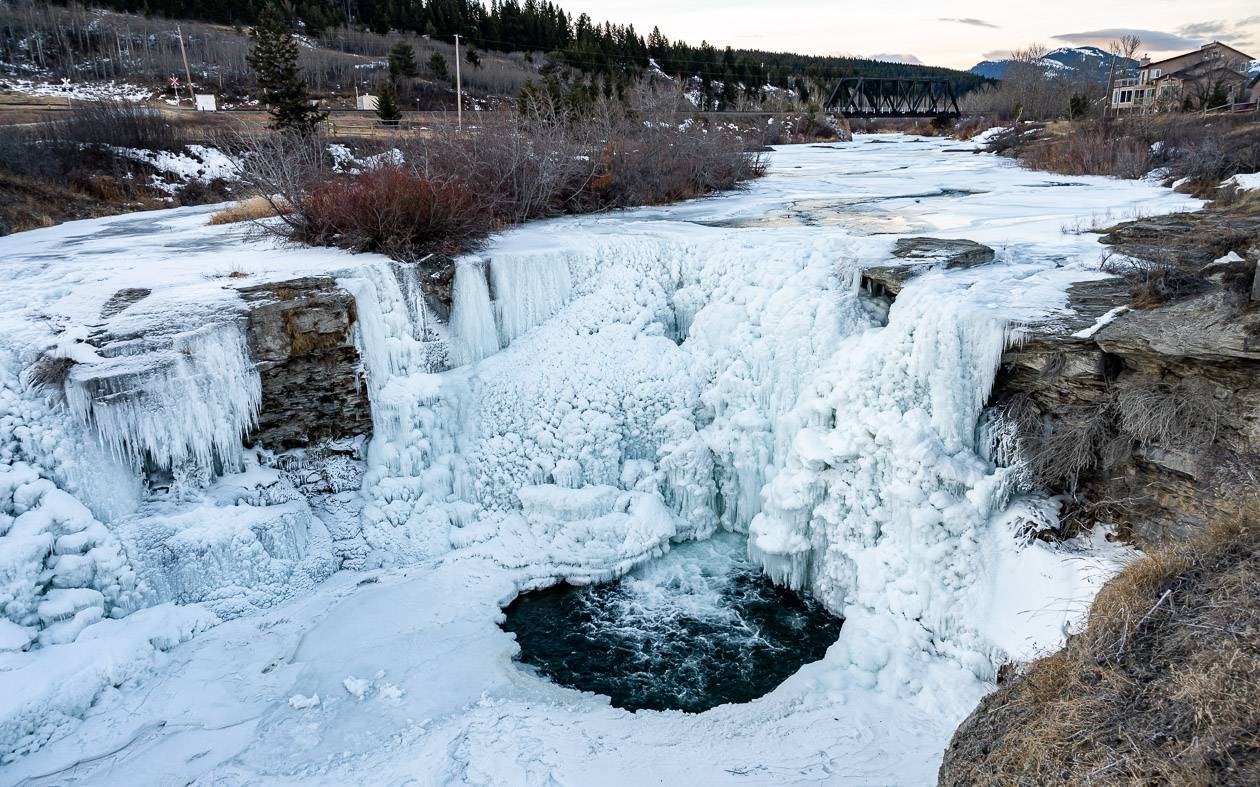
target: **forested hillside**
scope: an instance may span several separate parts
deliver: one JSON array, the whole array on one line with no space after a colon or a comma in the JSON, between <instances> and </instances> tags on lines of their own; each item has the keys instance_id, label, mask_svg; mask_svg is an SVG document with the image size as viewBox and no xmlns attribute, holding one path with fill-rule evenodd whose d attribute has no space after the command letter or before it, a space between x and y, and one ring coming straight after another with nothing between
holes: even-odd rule
<instances>
[{"instance_id":1,"label":"forested hillside","mask_svg":"<svg viewBox=\"0 0 1260 787\"><path fill-rule=\"evenodd\" d=\"M668 75L696 76L706 81L739 83L748 86L768 84L805 91L809 82L859 74L866 76L930 76L950 79L959 90L967 90L988 81L978 75L942 68L841 57L826 57L717 47L703 40L698 46L667 38L657 27L646 35L631 26L595 22L585 14L575 16L548 0L506 0L486 6L477 0L294 0L285 7L311 33L344 25L368 29L381 34L393 29L448 39L458 34L480 48L508 52L555 52L562 63L587 72L606 74L630 74L650 67L649 57ZM223 0L211 4L196 0L98 0L95 5L125 11L238 25L252 25L262 4L261 0Z\"/></svg>"}]
</instances>

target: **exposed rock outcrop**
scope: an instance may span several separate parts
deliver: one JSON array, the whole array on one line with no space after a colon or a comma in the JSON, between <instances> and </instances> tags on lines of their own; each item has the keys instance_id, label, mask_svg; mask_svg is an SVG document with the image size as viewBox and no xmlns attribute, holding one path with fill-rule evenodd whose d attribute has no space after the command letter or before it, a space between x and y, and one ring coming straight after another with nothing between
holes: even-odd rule
<instances>
[{"instance_id":1,"label":"exposed rock outcrop","mask_svg":"<svg viewBox=\"0 0 1260 787\"><path fill-rule=\"evenodd\" d=\"M962 239L942 239L926 237L898 238L893 252L894 256L908 262L867 268L863 272L863 286L872 293L895 297L910 278L936 268L958 269L974 267L992 262L996 253L992 248L973 241Z\"/></svg>"},{"instance_id":2,"label":"exposed rock outcrop","mask_svg":"<svg viewBox=\"0 0 1260 787\"><path fill-rule=\"evenodd\" d=\"M353 296L327 277L312 277L239 288L248 306L247 336L250 352L261 376L262 402L258 424L246 441L277 450L306 446L322 440L368 434L371 430L371 409L352 330L357 317Z\"/></svg>"},{"instance_id":3,"label":"exposed rock outcrop","mask_svg":"<svg viewBox=\"0 0 1260 787\"><path fill-rule=\"evenodd\" d=\"M142 300L150 295L152 291L147 288L123 288L114 293L103 305L100 314L101 320L107 320L117 315L130 306Z\"/></svg>"},{"instance_id":4,"label":"exposed rock outcrop","mask_svg":"<svg viewBox=\"0 0 1260 787\"><path fill-rule=\"evenodd\" d=\"M992 404L1020 412L1024 454L1031 455L1034 472L1044 471L1038 482L1070 500L1068 515L1084 523L1114 521L1128 529L1126 535L1145 548L1201 530L1209 520L1237 516L1250 498L1256 456L1260 453L1260 309L1211 285L1199 294L1149 310L1130 308L1129 284L1120 278L1079 283L1069 290L1071 315L1029 327L1026 341L1006 352L995 383Z\"/></svg>"},{"instance_id":5,"label":"exposed rock outcrop","mask_svg":"<svg viewBox=\"0 0 1260 787\"><path fill-rule=\"evenodd\" d=\"M1205 211L1174 213L1126 222L1111 228L1100 240L1122 254L1140 259L1155 260L1174 260L1182 268L1199 268L1232 251L1242 252L1254 246L1260 234L1260 214L1239 210L1229 211Z\"/></svg>"}]
</instances>

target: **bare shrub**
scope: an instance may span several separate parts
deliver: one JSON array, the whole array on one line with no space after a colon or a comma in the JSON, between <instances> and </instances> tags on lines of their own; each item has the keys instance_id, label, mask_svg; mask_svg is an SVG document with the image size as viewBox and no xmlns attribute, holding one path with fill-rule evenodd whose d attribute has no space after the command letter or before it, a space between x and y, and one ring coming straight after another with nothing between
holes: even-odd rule
<instances>
[{"instance_id":1,"label":"bare shrub","mask_svg":"<svg viewBox=\"0 0 1260 787\"><path fill-rule=\"evenodd\" d=\"M1081 474L1099 463L1102 449L1110 435L1111 418L1105 406L1084 405L1071 408L1061 413L1034 444L1035 448L1030 460L1037 479L1053 488L1064 488L1071 492L1075 491Z\"/></svg>"},{"instance_id":2,"label":"bare shrub","mask_svg":"<svg viewBox=\"0 0 1260 787\"><path fill-rule=\"evenodd\" d=\"M403 261L414 261L428 252L457 253L472 240L482 237L493 228L493 219L484 201L470 183L453 174L424 176L397 165L386 165L355 175L337 175L316 186L303 203L307 225L296 239L318 245L336 245L356 251L377 251Z\"/></svg>"},{"instance_id":3,"label":"bare shrub","mask_svg":"<svg viewBox=\"0 0 1260 787\"><path fill-rule=\"evenodd\" d=\"M1067 174L1102 175L1126 178L1139 178L1159 167L1166 168L1169 179L1185 180L1190 191L1205 198L1213 198L1220 182L1236 174L1260 171L1260 126L1243 118L1193 114L1169 114L1156 116L1124 117L1056 124L1049 127L1024 125L989 141L989 152L1015 156L1030 167Z\"/></svg>"},{"instance_id":4,"label":"bare shrub","mask_svg":"<svg viewBox=\"0 0 1260 787\"><path fill-rule=\"evenodd\" d=\"M1104 262L1101 270L1123 278L1129 283L1134 307L1141 309L1150 309L1172 301L1202 292L1207 288L1208 283L1201 273L1180 268L1173 259L1148 260L1122 256L1110 256Z\"/></svg>"},{"instance_id":5,"label":"bare shrub","mask_svg":"<svg viewBox=\"0 0 1260 787\"><path fill-rule=\"evenodd\" d=\"M1214 190L1221 181L1238 174L1260 171L1260 126L1241 118L1186 114L1165 116L1148 125L1142 131L1152 144L1158 141L1161 152L1161 163L1168 167L1170 177L1200 183Z\"/></svg>"},{"instance_id":6,"label":"bare shrub","mask_svg":"<svg viewBox=\"0 0 1260 787\"><path fill-rule=\"evenodd\" d=\"M266 225L296 240L383 252L405 260L432 252L447 254L469 248L490 231L534 218L674 201L734 187L764 170L761 139L718 125L697 124L680 108L678 91L640 88L625 103L602 99L578 108L545 90L531 91L531 103L516 115L482 118L465 132L451 127L432 128L425 134L392 137L385 144L392 152L361 172L334 173L324 140L281 134L262 135L239 140L245 181L280 214L280 221Z\"/></svg>"},{"instance_id":7,"label":"bare shrub","mask_svg":"<svg viewBox=\"0 0 1260 787\"><path fill-rule=\"evenodd\" d=\"M1020 150L1019 157L1028 166L1037 169L1072 175L1106 175L1125 178L1139 178L1153 168L1150 144L1138 138L1125 134L1123 126L1110 121L1090 121L1073 125L1065 131L1046 135L1033 144L1026 145Z\"/></svg>"},{"instance_id":8,"label":"bare shrub","mask_svg":"<svg viewBox=\"0 0 1260 787\"><path fill-rule=\"evenodd\" d=\"M26 384L33 388L48 390L58 390L62 388L76 362L70 358L43 354L24 372Z\"/></svg>"},{"instance_id":9,"label":"bare shrub","mask_svg":"<svg viewBox=\"0 0 1260 787\"><path fill-rule=\"evenodd\" d=\"M305 212L307 198L316 185L331 175L333 164L327 151L327 141L317 135L302 135L289 132L262 132L224 136L218 144L225 149L235 151L241 164L238 174L243 184L268 205L280 222L258 224L262 230L286 237L303 232L310 222Z\"/></svg>"},{"instance_id":10,"label":"bare shrub","mask_svg":"<svg viewBox=\"0 0 1260 787\"><path fill-rule=\"evenodd\" d=\"M1224 401L1217 397L1215 387L1207 381L1196 378L1188 378L1172 381L1148 380L1137 377L1128 377L1117 383L1115 390L1115 408L1120 428L1141 443L1170 446L1195 451L1203 450L1214 441L1219 423L1225 409Z\"/></svg>"},{"instance_id":11,"label":"bare shrub","mask_svg":"<svg viewBox=\"0 0 1260 787\"><path fill-rule=\"evenodd\" d=\"M1204 471L1204 487L1208 492L1221 499L1242 501L1243 505L1260 510L1260 454L1252 451L1235 451L1220 445L1214 445L1209 448L1203 465Z\"/></svg>"},{"instance_id":12,"label":"bare shrub","mask_svg":"<svg viewBox=\"0 0 1260 787\"><path fill-rule=\"evenodd\" d=\"M127 102L100 101L77 103L58 120L44 127L42 136L46 141L79 145L88 144L155 150L178 150L184 145L184 136L178 122L166 116L159 110Z\"/></svg>"}]
</instances>

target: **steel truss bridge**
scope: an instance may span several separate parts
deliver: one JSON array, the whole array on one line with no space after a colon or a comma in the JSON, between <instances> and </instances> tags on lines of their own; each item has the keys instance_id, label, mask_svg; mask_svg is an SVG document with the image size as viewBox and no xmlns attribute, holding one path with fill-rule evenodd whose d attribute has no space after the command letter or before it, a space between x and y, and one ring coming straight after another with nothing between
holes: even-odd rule
<instances>
[{"instance_id":1,"label":"steel truss bridge","mask_svg":"<svg viewBox=\"0 0 1260 787\"><path fill-rule=\"evenodd\" d=\"M948 80L936 79L885 78L852 77L839 80L824 106L827 110L837 112L848 118L933 118L960 117L956 91Z\"/></svg>"}]
</instances>

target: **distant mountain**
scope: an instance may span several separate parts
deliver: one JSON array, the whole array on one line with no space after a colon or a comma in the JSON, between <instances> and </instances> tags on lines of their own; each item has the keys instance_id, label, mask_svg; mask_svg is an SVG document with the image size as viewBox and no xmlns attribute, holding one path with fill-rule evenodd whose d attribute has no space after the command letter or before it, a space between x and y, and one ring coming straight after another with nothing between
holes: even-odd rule
<instances>
[{"instance_id":1,"label":"distant mountain","mask_svg":"<svg viewBox=\"0 0 1260 787\"><path fill-rule=\"evenodd\" d=\"M1041 61L1048 76L1060 75L1065 76L1082 76L1100 82L1105 82L1110 72L1113 56L1098 47L1082 47L1062 48L1049 52ZM983 61L970 69L971 73L994 79L1001 79L1014 61L1009 59ZM1138 65L1138 61L1126 58L1119 58L1117 64L1117 73L1124 73Z\"/></svg>"}]
</instances>

